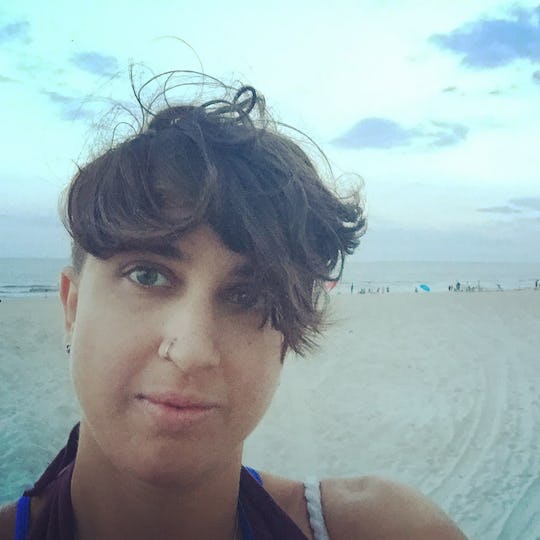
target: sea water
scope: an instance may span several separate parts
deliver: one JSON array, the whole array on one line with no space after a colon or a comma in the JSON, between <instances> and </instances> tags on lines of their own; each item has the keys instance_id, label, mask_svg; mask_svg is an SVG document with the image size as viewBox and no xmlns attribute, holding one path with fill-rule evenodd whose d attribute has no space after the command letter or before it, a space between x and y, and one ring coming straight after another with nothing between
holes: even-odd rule
<instances>
[{"instance_id":1,"label":"sea water","mask_svg":"<svg viewBox=\"0 0 540 540\"><path fill-rule=\"evenodd\" d=\"M42 296L50 295L58 291L59 278L61 269L68 263L68 259L44 258L0 258L0 298L5 297Z\"/></svg>"},{"instance_id":2,"label":"sea water","mask_svg":"<svg viewBox=\"0 0 540 540\"><path fill-rule=\"evenodd\" d=\"M512 290L517 289L534 288L540 281L540 263L509 262L466 262L444 261L404 261L360 262L353 260L346 264L342 277L336 289L339 293L349 291L353 284L353 292L402 292L425 291L420 285L426 285L429 290L435 292L457 290L466 291Z\"/></svg>"}]
</instances>

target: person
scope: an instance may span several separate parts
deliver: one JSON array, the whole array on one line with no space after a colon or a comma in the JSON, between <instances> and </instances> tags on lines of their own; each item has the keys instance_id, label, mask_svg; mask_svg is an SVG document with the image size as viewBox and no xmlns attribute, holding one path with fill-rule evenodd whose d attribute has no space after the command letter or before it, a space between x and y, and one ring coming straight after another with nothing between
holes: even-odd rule
<instances>
[{"instance_id":1,"label":"person","mask_svg":"<svg viewBox=\"0 0 540 540\"><path fill-rule=\"evenodd\" d=\"M465 538L448 517L424 497L393 482L371 477L301 482L251 470L242 465L243 441L259 422L273 397L288 350L304 354L313 347L324 320L324 283L340 278L344 259L358 244L366 223L358 197L340 198L324 184L311 158L267 116L263 98L249 85L233 90L223 85L224 96L200 103L168 104L156 113L144 108L144 122L138 132L113 145L78 170L64 197L64 221L72 239L72 265L61 272L60 294L65 316L66 350L82 415L64 447L31 489L0 512L0 537L32 540L185 539L197 540L407 538L449 540Z\"/></svg>"}]
</instances>

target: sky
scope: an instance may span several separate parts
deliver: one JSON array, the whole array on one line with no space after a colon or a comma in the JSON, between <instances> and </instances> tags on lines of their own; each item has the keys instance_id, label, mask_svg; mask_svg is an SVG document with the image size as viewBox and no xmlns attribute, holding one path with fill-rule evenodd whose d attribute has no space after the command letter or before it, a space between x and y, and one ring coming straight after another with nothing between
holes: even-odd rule
<instances>
[{"instance_id":1,"label":"sky","mask_svg":"<svg viewBox=\"0 0 540 540\"><path fill-rule=\"evenodd\" d=\"M311 136L325 151L343 187L362 184L369 226L357 256L358 260L540 261L540 1L459 0L427 3L423 0L362 0L249 2L242 0L227 2L186 0L138 2L96 0L86 3L51 0L4 0L0 8L0 95L2 110L0 177L0 256L67 257L70 245L57 216L58 195L103 134L95 129L113 100L133 103L128 74L129 65L135 64L138 81L153 73L177 69L199 70L227 81L240 80L261 90L275 119L296 126Z\"/></svg>"}]
</instances>

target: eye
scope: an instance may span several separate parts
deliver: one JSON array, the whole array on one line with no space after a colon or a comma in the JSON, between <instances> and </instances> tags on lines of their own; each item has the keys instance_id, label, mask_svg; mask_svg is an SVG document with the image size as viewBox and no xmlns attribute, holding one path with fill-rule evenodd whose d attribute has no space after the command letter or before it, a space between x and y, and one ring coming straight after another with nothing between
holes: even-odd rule
<instances>
[{"instance_id":1,"label":"eye","mask_svg":"<svg viewBox=\"0 0 540 540\"><path fill-rule=\"evenodd\" d=\"M168 286L171 284L169 279L164 274L164 273L153 267L149 266L138 266L127 273L128 278L137 284L146 287L163 287Z\"/></svg>"},{"instance_id":2,"label":"eye","mask_svg":"<svg viewBox=\"0 0 540 540\"><path fill-rule=\"evenodd\" d=\"M252 286L241 286L231 289L227 294L227 301L241 309L259 309L263 307L264 300L262 295Z\"/></svg>"}]
</instances>

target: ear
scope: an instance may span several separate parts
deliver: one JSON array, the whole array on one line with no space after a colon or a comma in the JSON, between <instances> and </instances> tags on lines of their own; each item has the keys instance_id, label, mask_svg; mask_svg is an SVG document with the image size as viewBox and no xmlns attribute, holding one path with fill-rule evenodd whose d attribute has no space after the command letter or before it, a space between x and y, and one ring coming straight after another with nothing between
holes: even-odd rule
<instances>
[{"instance_id":1,"label":"ear","mask_svg":"<svg viewBox=\"0 0 540 540\"><path fill-rule=\"evenodd\" d=\"M77 310L79 275L73 267L66 267L61 271L60 288L60 296L64 311L64 317L65 331L67 336L71 336L72 328L75 322Z\"/></svg>"}]
</instances>

